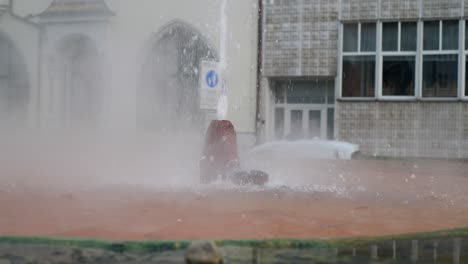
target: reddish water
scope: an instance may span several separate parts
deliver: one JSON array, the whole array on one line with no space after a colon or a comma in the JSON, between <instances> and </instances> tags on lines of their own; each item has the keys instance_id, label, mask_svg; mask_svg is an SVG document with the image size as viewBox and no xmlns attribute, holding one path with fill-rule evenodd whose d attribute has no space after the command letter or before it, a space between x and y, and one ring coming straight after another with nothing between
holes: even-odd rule
<instances>
[{"instance_id":1,"label":"reddish water","mask_svg":"<svg viewBox=\"0 0 468 264\"><path fill-rule=\"evenodd\" d=\"M333 172L326 173L327 177L317 180L321 185L336 182L338 187L351 191L343 198L329 192L293 191L288 188L270 187L263 190L241 189L224 189L196 187L190 191L182 190L170 191L144 184L129 185L118 181L112 184L87 184L67 181L57 176L34 178L5 171L0 180L0 235L25 235L91 237L120 240L163 239L202 239L281 238L307 238L379 235L426 231L464 226L468 225L468 164L456 162L427 161L353 161L349 162L321 162L295 168L305 174L309 171L325 171L329 166L333 166Z\"/></svg>"}]
</instances>

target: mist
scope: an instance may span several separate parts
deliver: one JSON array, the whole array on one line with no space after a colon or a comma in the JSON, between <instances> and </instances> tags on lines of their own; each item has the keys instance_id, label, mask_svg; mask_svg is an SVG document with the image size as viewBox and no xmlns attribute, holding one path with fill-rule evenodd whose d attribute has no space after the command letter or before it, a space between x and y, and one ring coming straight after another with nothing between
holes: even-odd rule
<instances>
[{"instance_id":1,"label":"mist","mask_svg":"<svg viewBox=\"0 0 468 264\"><path fill-rule=\"evenodd\" d=\"M148 0L72 1L78 8L65 0L57 1L18 1L16 7L1 4L0 17L0 149L0 207L5 208L5 217L0 218L0 232L10 235L72 236L111 239L194 239L297 238L390 235L397 233L429 231L459 226L468 222L468 192L467 163L463 160L464 104L462 95L449 103L420 101L418 94L381 99L377 92L416 93L418 83L405 74L404 89L397 89L396 82L379 82L382 73L374 74L375 61L366 61L382 55L380 50L370 51L362 61L352 52L343 55L341 22L337 16L341 3L314 6L310 1L298 1L186 0L160 1ZM203 158L207 128L213 120L228 120L234 125L239 162L238 172L260 171L269 177L265 184L238 184L222 179L224 174L206 185L201 183L200 160L214 160L213 156ZM391 79L401 73L396 60L391 62ZM372 41L373 28L382 25L369 22L366 38ZM361 34L361 23L350 25L351 33ZM426 56L414 50L407 57ZM368 49L374 48L381 39L376 37ZM441 89L442 93L454 91L452 79L449 89ZM323 14L318 21L307 16ZM409 29L419 29L412 21ZM450 50L451 58L458 51ZM386 87L373 87L381 83Z\"/></svg>"},{"instance_id":2,"label":"mist","mask_svg":"<svg viewBox=\"0 0 468 264\"><path fill-rule=\"evenodd\" d=\"M101 23L70 25L59 27L51 26L51 30L43 33L39 82L35 83L34 74L27 65L29 58L25 58L8 36L0 38L2 62L0 69L7 77L1 88L5 116L0 129L3 135L0 139L1 144L10 151L1 154L7 180L13 178L34 185L43 184L49 188L68 184L70 189L83 183L90 186L112 182L160 186L190 186L198 183L198 163L205 138L204 134L208 123L217 117L226 118L228 110L228 82L235 87L244 81L234 81L240 64L228 59L240 52L237 48L228 55L226 50L241 44L249 33L243 35L237 40L233 32L227 33L227 25L233 21L227 18L227 2L208 4L207 16L201 13L188 14L185 19L163 15L150 19L160 26L143 34L131 29L147 27L144 17L151 14L141 10L131 14L124 10L127 3L108 3L111 9L117 7L118 17L111 13L107 26ZM217 110L201 110L199 90L202 59L220 61L223 73L223 98ZM52 5L46 12L42 9L48 6L44 3L32 20L48 26L47 12L55 12ZM118 26L129 16L138 14L142 17L124 26ZM241 8L250 12L250 16L256 12L255 6L240 4ZM230 99L235 102L238 91L230 93ZM23 10L25 5L21 0L16 8ZM243 120L238 127L241 131L246 129ZM27 10L33 10L35 6L28 6Z\"/></svg>"}]
</instances>

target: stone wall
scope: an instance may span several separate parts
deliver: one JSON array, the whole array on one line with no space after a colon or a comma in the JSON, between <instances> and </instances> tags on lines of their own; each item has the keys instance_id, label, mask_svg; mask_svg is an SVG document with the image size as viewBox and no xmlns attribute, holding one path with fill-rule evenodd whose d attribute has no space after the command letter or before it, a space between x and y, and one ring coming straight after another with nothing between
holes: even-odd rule
<instances>
[{"instance_id":1,"label":"stone wall","mask_svg":"<svg viewBox=\"0 0 468 264\"><path fill-rule=\"evenodd\" d=\"M341 19L346 20L375 20L378 18L379 4L379 0L341 0Z\"/></svg>"},{"instance_id":2,"label":"stone wall","mask_svg":"<svg viewBox=\"0 0 468 264\"><path fill-rule=\"evenodd\" d=\"M263 51L263 76L336 76L337 54L338 48L337 44L338 36L338 0L273 0L264 2L264 28Z\"/></svg>"},{"instance_id":3,"label":"stone wall","mask_svg":"<svg viewBox=\"0 0 468 264\"><path fill-rule=\"evenodd\" d=\"M421 14L423 18L441 18L460 17L462 16L461 11L461 0L422 0L422 10Z\"/></svg>"},{"instance_id":4,"label":"stone wall","mask_svg":"<svg viewBox=\"0 0 468 264\"><path fill-rule=\"evenodd\" d=\"M381 2L381 10L380 17L383 19L395 20L396 19L406 19L417 18L419 15L419 1L409 0L386 0Z\"/></svg>"},{"instance_id":5,"label":"stone wall","mask_svg":"<svg viewBox=\"0 0 468 264\"><path fill-rule=\"evenodd\" d=\"M462 17L468 13L467 4L468 0L341 0L341 4L339 8L341 15L341 20L346 21L372 20L383 19L388 19L392 20L399 19L415 19L422 18L426 19L449 18L458 18ZM465 10L462 10L462 1L465 1Z\"/></svg>"},{"instance_id":6,"label":"stone wall","mask_svg":"<svg viewBox=\"0 0 468 264\"><path fill-rule=\"evenodd\" d=\"M465 17L468 16L468 0L464 0L464 15Z\"/></svg>"},{"instance_id":7,"label":"stone wall","mask_svg":"<svg viewBox=\"0 0 468 264\"><path fill-rule=\"evenodd\" d=\"M243 240L235 241L223 241L220 250L223 256L224 263L321 263L325 264L340 263L467 263L468 257L468 239L465 228L457 231L421 234L410 236L406 235L392 239L357 238L346 243L338 240L268 240L253 242ZM106 246L91 240L82 241L78 240L57 240L50 242L40 242L41 238L34 238L35 243L20 243L28 238L10 238L14 243L0 242L0 264L19 264L46 263L50 264L75 263L101 264L105 263L124 264L151 264L155 263L178 264L186 263L185 258L185 242L135 242L130 245L126 243L110 242ZM72 246L80 243L88 246ZM238 246L234 244L245 244L245 246ZM250 245L255 243L259 246Z\"/></svg>"},{"instance_id":8,"label":"stone wall","mask_svg":"<svg viewBox=\"0 0 468 264\"><path fill-rule=\"evenodd\" d=\"M458 18L468 15L468 0L264 0L263 49L263 76L268 77L279 76L284 77L305 76L324 77L335 76L337 67L338 35L338 21L374 21L380 19L388 20L442 18ZM462 2L465 1L463 10Z\"/></svg>"},{"instance_id":9,"label":"stone wall","mask_svg":"<svg viewBox=\"0 0 468 264\"><path fill-rule=\"evenodd\" d=\"M464 102L351 102L339 101L336 106L336 125L339 139L360 145L362 154L366 155L384 157L420 157L435 158L468 159L468 104Z\"/></svg>"}]
</instances>

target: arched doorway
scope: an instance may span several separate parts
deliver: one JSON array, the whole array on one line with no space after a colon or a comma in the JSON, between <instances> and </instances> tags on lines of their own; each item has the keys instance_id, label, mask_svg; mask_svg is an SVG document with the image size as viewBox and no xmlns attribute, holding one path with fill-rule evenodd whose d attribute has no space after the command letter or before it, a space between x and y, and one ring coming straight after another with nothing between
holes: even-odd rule
<instances>
[{"instance_id":1,"label":"arched doorway","mask_svg":"<svg viewBox=\"0 0 468 264\"><path fill-rule=\"evenodd\" d=\"M58 68L61 82L61 105L60 109L63 120L75 125L95 125L102 110L103 77L101 63L98 50L95 44L89 37L82 35L73 35L65 38L59 42L58 51Z\"/></svg>"},{"instance_id":2,"label":"arched doorway","mask_svg":"<svg viewBox=\"0 0 468 264\"><path fill-rule=\"evenodd\" d=\"M17 123L24 123L27 119L30 91L30 85L26 65L22 55L11 40L4 34L0 33L0 117L3 122L7 121Z\"/></svg>"},{"instance_id":3,"label":"arched doorway","mask_svg":"<svg viewBox=\"0 0 468 264\"><path fill-rule=\"evenodd\" d=\"M139 126L161 131L177 129L180 131L189 128L199 129L203 127L203 113L200 109L198 92L199 84L200 63L202 59L216 59L216 55L213 49L202 35L190 26L180 22L175 22L166 27L158 33L147 50L145 59L143 64L138 92L137 109Z\"/></svg>"}]
</instances>

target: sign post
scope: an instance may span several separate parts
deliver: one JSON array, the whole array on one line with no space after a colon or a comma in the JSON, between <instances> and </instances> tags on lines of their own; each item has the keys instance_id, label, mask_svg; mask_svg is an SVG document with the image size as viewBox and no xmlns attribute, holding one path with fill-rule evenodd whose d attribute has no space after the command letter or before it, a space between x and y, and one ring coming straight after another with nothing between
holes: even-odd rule
<instances>
[{"instance_id":1,"label":"sign post","mask_svg":"<svg viewBox=\"0 0 468 264\"><path fill-rule=\"evenodd\" d=\"M200 87L200 109L209 110L216 110L218 106L218 100L221 93L222 81L222 77L219 70L219 62L214 61L201 60Z\"/></svg>"}]
</instances>

